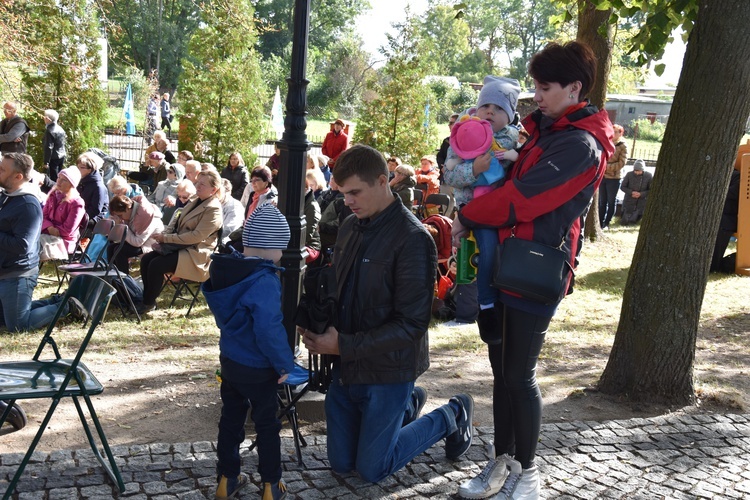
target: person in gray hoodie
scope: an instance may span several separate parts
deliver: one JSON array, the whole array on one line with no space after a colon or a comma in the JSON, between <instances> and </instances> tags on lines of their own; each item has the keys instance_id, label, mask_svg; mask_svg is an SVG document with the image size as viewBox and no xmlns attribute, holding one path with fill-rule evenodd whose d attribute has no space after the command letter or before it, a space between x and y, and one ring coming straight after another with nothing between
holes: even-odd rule
<instances>
[{"instance_id":1,"label":"person in gray hoodie","mask_svg":"<svg viewBox=\"0 0 750 500\"><path fill-rule=\"evenodd\" d=\"M167 179L159 182L155 190L148 196L148 200L155 205L161 210L166 207L171 207L175 206L176 198L176 190L179 183L185 176L185 167L178 163L173 163L167 169Z\"/></svg>"}]
</instances>

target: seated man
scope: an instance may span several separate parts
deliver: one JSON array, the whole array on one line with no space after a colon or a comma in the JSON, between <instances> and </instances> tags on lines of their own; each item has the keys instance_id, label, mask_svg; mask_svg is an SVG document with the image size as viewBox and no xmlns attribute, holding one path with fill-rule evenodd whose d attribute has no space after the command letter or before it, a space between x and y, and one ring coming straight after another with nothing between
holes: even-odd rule
<instances>
[{"instance_id":1,"label":"seated man","mask_svg":"<svg viewBox=\"0 0 750 500\"><path fill-rule=\"evenodd\" d=\"M333 470L341 474L355 470L367 481L377 482L398 471L414 458L445 437L446 457L456 460L469 449L472 441L473 399L467 394L456 395L446 404L426 415L417 417L426 399L426 390L415 386L415 379L429 367L427 330L430 322L437 255L433 240L415 216L391 193L385 159L378 151L368 146L356 145L339 155L333 175L355 217L346 218L340 229L334 252L334 265L338 288L338 318L321 335L302 329L305 344L311 353L337 355L332 371L332 381L325 400L328 457Z\"/></svg>"},{"instance_id":2,"label":"seated man","mask_svg":"<svg viewBox=\"0 0 750 500\"><path fill-rule=\"evenodd\" d=\"M653 176L650 172L644 172L645 161L641 160L636 160L632 171L626 174L620 188L625 194L623 202L621 224L624 225L634 224L640 221L644 213Z\"/></svg>"},{"instance_id":3,"label":"seated man","mask_svg":"<svg viewBox=\"0 0 750 500\"><path fill-rule=\"evenodd\" d=\"M0 186L4 191L0 198L0 326L4 326L10 331L22 331L38 329L47 326L53 318L58 308L59 298L32 301L33 290L36 286L39 270L39 241L43 217L40 203L34 195L28 182L30 173L33 168L33 161L30 156L22 153L6 153L0 162ZM86 314L83 306L72 297L67 306L77 317L82 317Z\"/></svg>"}]
</instances>

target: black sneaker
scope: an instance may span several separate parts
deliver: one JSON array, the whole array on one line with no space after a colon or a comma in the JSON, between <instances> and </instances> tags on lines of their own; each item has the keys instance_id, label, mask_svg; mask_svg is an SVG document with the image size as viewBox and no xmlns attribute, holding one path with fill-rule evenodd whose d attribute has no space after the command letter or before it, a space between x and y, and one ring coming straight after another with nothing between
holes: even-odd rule
<instances>
[{"instance_id":1,"label":"black sneaker","mask_svg":"<svg viewBox=\"0 0 750 500\"><path fill-rule=\"evenodd\" d=\"M415 411L406 414L402 425L405 426L411 423L417 419L426 402L427 397L427 393L425 389L415 385L411 397L411 409Z\"/></svg>"},{"instance_id":2,"label":"black sneaker","mask_svg":"<svg viewBox=\"0 0 750 500\"><path fill-rule=\"evenodd\" d=\"M141 304L135 307L139 315L142 316L147 315L156 310L156 304L149 305L143 304Z\"/></svg>"},{"instance_id":3,"label":"black sneaker","mask_svg":"<svg viewBox=\"0 0 750 500\"><path fill-rule=\"evenodd\" d=\"M497 306L486 309L480 309L477 318L477 323L480 336L482 340L489 345L500 344L502 340L502 330L497 311L498 311Z\"/></svg>"},{"instance_id":4,"label":"black sneaker","mask_svg":"<svg viewBox=\"0 0 750 500\"><path fill-rule=\"evenodd\" d=\"M473 408L474 404L473 399L470 395L464 394L458 394L449 401L457 403L460 409L456 419L458 429L452 434L445 438L445 449L447 458L451 460L456 460L470 448L473 438Z\"/></svg>"},{"instance_id":5,"label":"black sneaker","mask_svg":"<svg viewBox=\"0 0 750 500\"><path fill-rule=\"evenodd\" d=\"M89 314L84 305L80 301L80 300L74 297L70 297L67 302L69 314L74 318L80 320L85 320L88 318Z\"/></svg>"},{"instance_id":6,"label":"black sneaker","mask_svg":"<svg viewBox=\"0 0 750 500\"><path fill-rule=\"evenodd\" d=\"M21 406L15 403L14 403L11 408L10 412L7 418L6 422L10 424L15 430L19 430L25 427L28 421L25 413ZM8 405L8 403L4 401L0 401L0 415L2 415L6 409Z\"/></svg>"}]
</instances>

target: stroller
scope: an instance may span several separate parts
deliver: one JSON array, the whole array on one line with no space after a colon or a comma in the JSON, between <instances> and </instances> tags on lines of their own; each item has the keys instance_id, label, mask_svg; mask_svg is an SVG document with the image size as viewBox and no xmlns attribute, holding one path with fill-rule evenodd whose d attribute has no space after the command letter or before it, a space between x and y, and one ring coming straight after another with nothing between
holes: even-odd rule
<instances>
[{"instance_id":1,"label":"stroller","mask_svg":"<svg viewBox=\"0 0 750 500\"><path fill-rule=\"evenodd\" d=\"M436 271L436 287L432 310L433 315L436 319L449 320L454 318L456 309L454 300L455 284L455 266L450 266L453 260L453 251L451 238L452 220L445 216L436 214L423 219L422 223L433 237L436 244L438 256L438 263Z\"/></svg>"},{"instance_id":2,"label":"stroller","mask_svg":"<svg viewBox=\"0 0 750 500\"><path fill-rule=\"evenodd\" d=\"M97 148L91 148L88 150L103 159L102 176L104 185L107 186L109 181L120 172L120 167L117 158L106 153L102 150Z\"/></svg>"}]
</instances>

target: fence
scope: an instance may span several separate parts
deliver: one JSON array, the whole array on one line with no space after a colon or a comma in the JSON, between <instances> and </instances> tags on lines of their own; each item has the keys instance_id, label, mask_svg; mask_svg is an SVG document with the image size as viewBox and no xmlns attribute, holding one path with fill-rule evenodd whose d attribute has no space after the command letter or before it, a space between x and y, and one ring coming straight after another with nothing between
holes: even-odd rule
<instances>
[{"instance_id":1,"label":"fence","mask_svg":"<svg viewBox=\"0 0 750 500\"><path fill-rule=\"evenodd\" d=\"M145 151L147 146L143 136L139 134L131 135L117 133L113 130L107 130L103 139L105 150L111 155L118 159L120 166L123 170L130 171L137 170L143 161ZM275 141L268 139L265 143L255 146L252 150L257 157L256 164L265 165L268 160L274 153L274 147ZM321 149L322 141L316 141L317 137L307 138L312 142L311 147L311 154L321 154ZM171 150L176 154L177 142L173 135L170 136ZM215 165L220 169L224 165Z\"/></svg>"}]
</instances>

